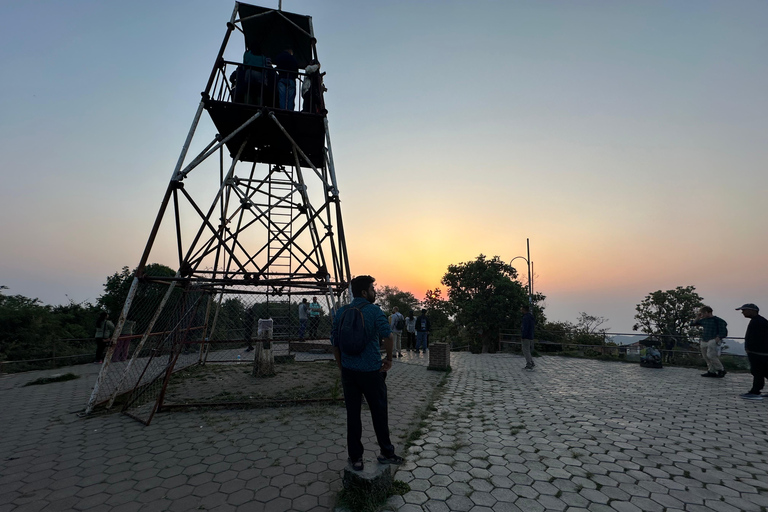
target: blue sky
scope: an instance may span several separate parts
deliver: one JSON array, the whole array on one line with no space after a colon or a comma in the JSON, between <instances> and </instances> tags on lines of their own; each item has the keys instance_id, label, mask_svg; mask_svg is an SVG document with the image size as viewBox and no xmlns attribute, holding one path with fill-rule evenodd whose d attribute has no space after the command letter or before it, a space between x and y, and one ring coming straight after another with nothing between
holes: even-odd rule
<instances>
[{"instance_id":1,"label":"blue sky","mask_svg":"<svg viewBox=\"0 0 768 512\"><path fill-rule=\"evenodd\" d=\"M635 305L651 291L693 284L737 334L744 323L733 309L745 301L768 305L768 281L763 272L768 246L765 235L768 90L766 3L761 1L719 2L510 1L316 2L285 0L284 9L312 16L328 90L326 98L353 273L371 273L382 284L398 286L420 296L438 283L447 266L485 254L510 259L525 252L525 239L530 237L538 290L546 295L549 318L574 321L580 310L609 318L613 331L629 330ZM127 3L76 1L5 2L0 7L0 64L5 73L0 92L0 215L0 285L50 303L96 299L106 276L125 266L136 265L235 4L229 1L139 1Z\"/></svg>"}]
</instances>

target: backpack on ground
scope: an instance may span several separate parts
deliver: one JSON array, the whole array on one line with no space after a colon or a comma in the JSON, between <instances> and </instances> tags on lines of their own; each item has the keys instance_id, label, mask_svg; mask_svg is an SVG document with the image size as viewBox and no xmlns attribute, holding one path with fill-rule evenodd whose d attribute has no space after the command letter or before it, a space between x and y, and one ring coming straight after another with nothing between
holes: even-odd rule
<instances>
[{"instance_id":1,"label":"backpack on ground","mask_svg":"<svg viewBox=\"0 0 768 512\"><path fill-rule=\"evenodd\" d=\"M338 346L343 353L349 355L358 355L363 352L368 342L366 334L364 317L362 313L362 309L370 304L366 304L359 308L350 306L343 311L339 320L338 335Z\"/></svg>"}]
</instances>

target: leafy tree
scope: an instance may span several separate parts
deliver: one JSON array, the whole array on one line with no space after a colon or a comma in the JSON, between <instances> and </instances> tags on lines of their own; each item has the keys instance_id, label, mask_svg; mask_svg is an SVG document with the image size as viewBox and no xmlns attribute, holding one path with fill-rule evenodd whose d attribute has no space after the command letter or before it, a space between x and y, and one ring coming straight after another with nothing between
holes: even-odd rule
<instances>
[{"instance_id":1,"label":"leafy tree","mask_svg":"<svg viewBox=\"0 0 768 512\"><path fill-rule=\"evenodd\" d=\"M690 343L690 337L697 330L689 324L695 317L698 309L702 306L702 298L695 290L694 286L679 286L674 289L663 291L659 290L649 294L636 307L635 318L637 322L632 329L662 338L669 348L674 343L686 346Z\"/></svg>"},{"instance_id":2,"label":"leafy tree","mask_svg":"<svg viewBox=\"0 0 768 512\"><path fill-rule=\"evenodd\" d=\"M520 307L528 303L527 290L520 282L516 281L517 273L514 267L500 260L498 256L488 259L482 253L475 260L450 266L440 282L448 288L448 296L451 310L458 325L466 328L477 336L469 348L476 352L488 352L496 349L500 327L511 324L520 325Z\"/></svg>"},{"instance_id":3,"label":"leafy tree","mask_svg":"<svg viewBox=\"0 0 768 512\"><path fill-rule=\"evenodd\" d=\"M574 329L573 343L585 345L602 345L606 343L607 339L605 334L609 328L601 326L609 320L606 317L590 315L585 312L580 312L575 324Z\"/></svg>"},{"instance_id":4,"label":"leafy tree","mask_svg":"<svg viewBox=\"0 0 768 512\"><path fill-rule=\"evenodd\" d=\"M25 297L21 295L6 296L0 293L0 360L24 360L48 358L54 356L66 356L86 353L94 348L91 342L97 311L90 303L79 304L72 302L63 306L51 306L42 304L39 300ZM10 371L17 371L36 368L36 363L28 366L13 366ZM87 338L84 340L62 340L62 338Z\"/></svg>"},{"instance_id":5,"label":"leafy tree","mask_svg":"<svg viewBox=\"0 0 768 512\"><path fill-rule=\"evenodd\" d=\"M419 302L413 294L409 292L400 290L397 286L385 286L377 290L377 303L385 313L391 313L394 307L398 307L399 311L406 317L410 310L417 311Z\"/></svg>"},{"instance_id":6,"label":"leafy tree","mask_svg":"<svg viewBox=\"0 0 768 512\"><path fill-rule=\"evenodd\" d=\"M543 323L536 333L536 337L544 341L548 341L556 343L572 343L572 334L576 326L571 321L554 321Z\"/></svg>"},{"instance_id":7,"label":"leafy tree","mask_svg":"<svg viewBox=\"0 0 768 512\"><path fill-rule=\"evenodd\" d=\"M432 332L431 337L436 340L440 340L450 335L454 335L457 333L454 325L450 318L451 310L451 306L449 302L442 298L442 293L440 287L433 290L427 290L425 294L425 298L420 307L425 309L430 320L431 328ZM413 310L417 317L421 312L417 309Z\"/></svg>"},{"instance_id":8,"label":"leafy tree","mask_svg":"<svg viewBox=\"0 0 768 512\"><path fill-rule=\"evenodd\" d=\"M604 317L590 315L584 312L580 312L575 323L568 321L558 321L545 323L539 331L538 337L544 340L558 343L588 345L603 345L607 343L605 335L607 328L601 326L608 320Z\"/></svg>"},{"instance_id":9,"label":"leafy tree","mask_svg":"<svg viewBox=\"0 0 768 512\"><path fill-rule=\"evenodd\" d=\"M116 321L121 312L129 292L135 272L124 266L120 271L108 277L104 287L104 294L99 297L97 301L98 306L107 312L111 320ZM136 321L135 333L143 332L156 308L167 290L167 285L159 283L153 283L145 282L140 285L134 298L132 307L129 313L129 320ZM165 265L154 263L146 266L143 275L147 277L175 277L176 271ZM176 289L163 315L159 320L158 328L161 330L173 324L172 311L183 291Z\"/></svg>"}]
</instances>

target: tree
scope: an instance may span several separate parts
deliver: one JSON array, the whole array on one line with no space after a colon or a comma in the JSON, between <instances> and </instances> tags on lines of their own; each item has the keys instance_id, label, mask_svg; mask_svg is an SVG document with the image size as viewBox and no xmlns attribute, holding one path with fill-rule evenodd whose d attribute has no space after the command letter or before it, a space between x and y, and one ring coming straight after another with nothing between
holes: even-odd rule
<instances>
[{"instance_id":1,"label":"tree","mask_svg":"<svg viewBox=\"0 0 768 512\"><path fill-rule=\"evenodd\" d=\"M577 344L588 345L603 345L606 341L606 337L607 327L600 327L608 321L606 317L589 315L585 312L580 312L578 317L574 326L574 331L573 342Z\"/></svg>"},{"instance_id":2,"label":"tree","mask_svg":"<svg viewBox=\"0 0 768 512\"><path fill-rule=\"evenodd\" d=\"M409 292L400 290L398 287L384 285L377 292L377 299L376 301L385 313L391 313L396 306L402 314L407 316L408 312L417 310L419 302L413 294Z\"/></svg>"},{"instance_id":3,"label":"tree","mask_svg":"<svg viewBox=\"0 0 768 512\"><path fill-rule=\"evenodd\" d=\"M520 325L520 307L528 303L527 290L520 282L516 281L517 273L514 267L500 260L498 256L488 259L482 253L475 260L450 266L440 282L448 288L448 296L451 310L458 325L466 328L477 336L470 345L472 350L486 352L495 350L500 328L509 324Z\"/></svg>"},{"instance_id":4,"label":"tree","mask_svg":"<svg viewBox=\"0 0 768 512\"><path fill-rule=\"evenodd\" d=\"M665 291L658 290L649 294L636 307L635 318L637 322L633 327L633 331L639 331L662 338L669 349L676 344L689 345L691 336L697 329L689 324L695 317L698 309L702 306L702 298L695 290L695 286L679 286L674 289Z\"/></svg>"},{"instance_id":5,"label":"tree","mask_svg":"<svg viewBox=\"0 0 768 512\"><path fill-rule=\"evenodd\" d=\"M440 287L433 290L426 290L425 297L420 306L427 311L427 315L430 319L431 335L435 340L442 339L450 335L456 335L453 323L450 318L451 310L450 303L442 298L442 293ZM418 317L421 311L414 311Z\"/></svg>"},{"instance_id":6,"label":"tree","mask_svg":"<svg viewBox=\"0 0 768 512\"><path fill-rule=\"evenodd\" d=\"M144 282L140 285L134 298L128 320L136 321L135 333L143 332L167 290L167 284ZM97 305L107 312L110 318L114 321L119 317L129 292L135 273L125 266L120 271L108 277L104 287L104 294L97 299ZM158 322L156 329L163 330L173 324L174 320L172 309L183 292L177 288ZM177 273L171 268L161 264L153 263L145 266L143 277L173 277Z\"/></svg>"}]
</instances>

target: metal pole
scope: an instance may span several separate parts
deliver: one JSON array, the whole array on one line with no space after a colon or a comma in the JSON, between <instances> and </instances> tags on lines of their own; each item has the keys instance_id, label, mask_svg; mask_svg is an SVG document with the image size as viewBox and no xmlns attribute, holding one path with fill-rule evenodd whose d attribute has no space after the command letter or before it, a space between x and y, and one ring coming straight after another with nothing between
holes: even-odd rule
<instances>
[{"instance_id":1,"label":"metal pole","mask_svg":"<svg viewBox=\"0 0 768 512\"><path fill-rule=\"evenodd\" d=\"M530 251L530 247L529 240L527 237L526 241L527 245L527 260L526 260L528 268L528 276L529 302L528 300L530 306L532 303L532 295L533 291L532 290L531 274Z\"/></svg>"}]
</instances>

